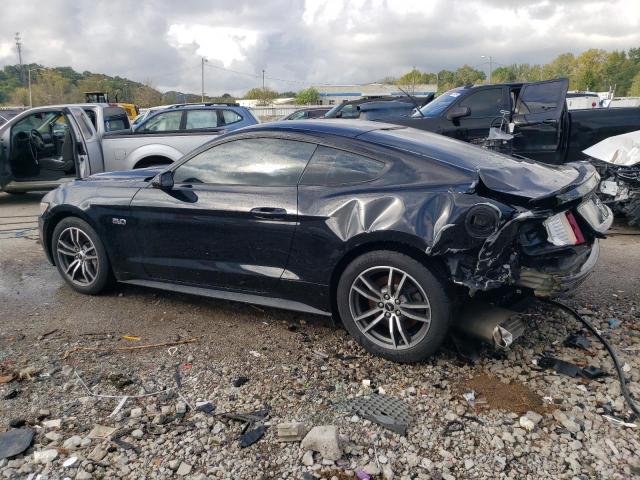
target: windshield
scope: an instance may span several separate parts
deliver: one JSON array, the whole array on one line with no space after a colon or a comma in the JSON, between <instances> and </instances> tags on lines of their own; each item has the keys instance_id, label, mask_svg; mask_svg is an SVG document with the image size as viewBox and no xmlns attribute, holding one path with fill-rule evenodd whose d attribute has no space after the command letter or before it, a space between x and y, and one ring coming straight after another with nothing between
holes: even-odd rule
<instances>
[{"instance_id":1,"label":"windshield","mask_svg":"<svg viewBox=\"0 0 640 480\"><path fill-rule=\"evenodd\" d=\"M343 105L340 103L331 108L329 111L324 114L324 117L329 118L334 118L338 110L340 110Z\"/></svg>"},{"instance_id":2,"label":"windshield","mask_svg":"<svg viewBox=\"0 0 640 480\"><path fill-rule=\"evenodd\" d=\"M420 109L420 112L416 111L411 117L438 117L445 110L459 97L460 97L462 88L455 88L444 93Z\"/></svg>"}]
</instances>

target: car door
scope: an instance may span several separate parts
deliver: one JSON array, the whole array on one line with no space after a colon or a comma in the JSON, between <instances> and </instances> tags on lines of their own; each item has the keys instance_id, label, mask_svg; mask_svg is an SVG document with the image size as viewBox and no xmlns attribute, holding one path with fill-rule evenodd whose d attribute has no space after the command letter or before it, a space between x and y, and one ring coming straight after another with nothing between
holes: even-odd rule
<instances>
[{"instance_id":1,"label":"car door","mask_svg":"<svg viewBox=\"0 0 640 480\"><path fill-rule=\"evenodd\" d=\"M4 129L0 128L0 191L14 179L11 169L10 160L10 129L8 124Z\"/></svg>"},{"instance_id":2,"label":"car door","mask_svg":"<svg viewBox=\"0 0 640 480\"><path fill-rule=\"evenodd\" d=\"M513 149L515 153L544 161L553 159L557 150L560 146L563 134L563 117L566 111L566 96L568 85L568 79L558 79L522 85L520 92L516 92L512 120L514 124L514 132Z\"/></svg>"},{"instance_id":3,"label":"car door","mask_svg":"<svg viewBox=\"0 0 640 480\"><path fill-rule=\"evenodd\" d=\"M105 171L101 145L95 128L85 110L79 107L70 107L69 109L75 123L75 128L72 127L75 138L81 137L78 143L82 143L82 146L76 145L78 162L78 167L77 171L81 179L89 175Z\"/></svg>"},{"instance_id":4,"label":"car door","mask_svg":"<svg viewBox=\"0 0 640 480\"><path fill-rule=\"evenodd\" d=\"M135 133L146 134L150 134L166 132L176 132L180 130L182 123L184 110L170 110L161 112L146 119L140 126L136 128Z\"/></svg>"},{"instance_id":5,"label":"car door","mask_svg":"<svg viewBox=\"0 0 640 480\"><path fill-rule=\"evenodd\" d=\"M142 251L143 266L150 279L223 289L252 292L266 292L274 290L285 268L297 221L297 182L316 146L307 142L269 137L257 137L249 135L234 139L200 150L173 169L174 185L169 189L149 187L138 192L131 203L131 212Z\"/></svg>"}]
</instances>

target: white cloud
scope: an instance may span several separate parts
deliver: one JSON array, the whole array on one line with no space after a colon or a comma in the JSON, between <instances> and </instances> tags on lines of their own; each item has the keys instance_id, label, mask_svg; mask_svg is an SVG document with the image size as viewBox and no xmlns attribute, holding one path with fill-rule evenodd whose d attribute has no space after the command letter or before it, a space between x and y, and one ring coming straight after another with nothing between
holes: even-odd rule
<instances>
[{"instance_id":1,"label":"white cloud","mask_svg":"<svg viewBox=\"0 0 640 480\"><path fill-rule=\"evenodd\" d=\"M168 35L170 45L180 48L193 44L199 45L195 53L208 59L220 60L225 66L229 66L234 61L245 61L247 51L256 45L258 38L258 32L248 29L228 27L215 27L197 24L196 25L174 24L169 26Z\"/></svg>"}]
</instances>

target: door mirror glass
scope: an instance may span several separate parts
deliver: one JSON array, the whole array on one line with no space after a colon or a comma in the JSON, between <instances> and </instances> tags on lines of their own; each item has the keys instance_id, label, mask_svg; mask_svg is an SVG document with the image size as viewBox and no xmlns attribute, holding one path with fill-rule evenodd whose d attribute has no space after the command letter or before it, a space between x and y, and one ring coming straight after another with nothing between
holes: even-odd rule
<instances>
[{"instance_id":1,"label":"door mirror glass","mask_svg":"<svg viewBox=\"0 0 640 480\"><path fill-rule=\"evenodd\" d=\"M471 115L471 109L467 106L459 106L453 108L448 112L446 116L448 120L453 120L457 119Z\"/></svg>"},{"instance_id":2,"label":"door mirror glass","mask_svg":"<svg viewBox=\"0 0 640 480\"><path fill-rule=\"evenodd\" d=\"M173 188L174 184L173 171L164 171L155 177L152 181L152 187L159 188L165 190L170 190Z\"/></svg>"}]
</instances>

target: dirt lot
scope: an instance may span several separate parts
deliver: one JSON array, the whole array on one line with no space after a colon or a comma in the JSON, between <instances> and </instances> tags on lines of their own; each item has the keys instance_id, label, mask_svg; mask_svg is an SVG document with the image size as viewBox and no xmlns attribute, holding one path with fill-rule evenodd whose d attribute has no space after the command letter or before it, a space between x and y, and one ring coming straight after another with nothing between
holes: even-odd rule
<instances>
[{"instance_id":1,"label":"dirt lot","mask_svg":"<svg viewBox=\"0 0 640 480\"><path fill-rule=\"evenodd\" d=\"M26 454L0 461L0 474L8 478L24 478L33 473L45 473L51 478L169 478L175 475L196 478L350 478L363 468L375 478L627 478L640 475L640 443L637 430L612 424L601 415L610 407L618 417L629 418L611 363L595 340L587 351L562 346L567 334L580 330L577 324L555 311L539 308L530 312L530 332L505 354L485 348L481 362L469 367L447 348L421 365L397 365L368 355L326 318L125 286L103 296L89 297L72 292L45 259L34 230L40 195L11 196L0 193L0 377L22 371L24 378L0 384L0 433L23 421L37 433ZM568 302L582 311L617 347L635 395L640 397L640 314L640 233L623 229L603 242L598 270ZM353 415L347 406L348 399L381 390L407 402L412 420L405 437ZM300 421L308 426L337 425L343 457L336 461L306 453L299 442L279 443L276 424ZM612 375L593 381L570 378L534 365L544 351L578 364L600 366ZM270 407L265 437L246 449L239 446L242 423L223 417L226 412L250 412ZM97 424L118 428L111 440L89 439L89 431ZM212 414L189 409L207 400L217 407ZM185 341L192 343L135 350L121 348ZM124 395L129 397L119 412L112 413ZM239 388L233 384L242 375L249 380ZM465 401L463 393L474 390L475 400ZM114 396L101 399L88 393Z\"/></svg>"}]
</instances>

